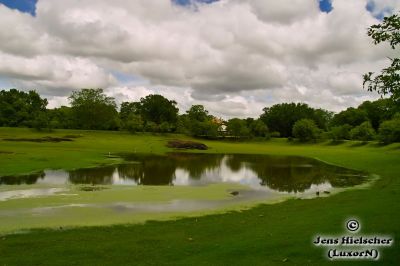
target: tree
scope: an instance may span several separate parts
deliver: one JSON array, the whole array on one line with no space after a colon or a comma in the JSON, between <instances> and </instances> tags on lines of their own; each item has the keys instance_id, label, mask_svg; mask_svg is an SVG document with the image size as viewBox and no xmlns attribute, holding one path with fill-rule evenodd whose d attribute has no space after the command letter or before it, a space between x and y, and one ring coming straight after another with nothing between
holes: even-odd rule
<instances>
[{"instance_id":1,"label":"tree","mask_svg":"<svg viewBox=\"0 0 400 266\"><path fill-rule=\"evenodd\" d=\"M371 122L372 126L375 130L378 130L379 126L383 121L391 119L396 112L396 111L400 111L394 102L390 99L379 99L379 100L371 102L370 101L366 101L361 104L358 108L358 109L363 110L365 111L370 122Z\"/></svg>"},{"instance_id":2,"label":"tree","mask_svg":"<svg viewBox=\"0 0 400 266\"><path fill-rule=\"evenodd\" d=\"M350 138L350 131L352 127L350 125L346 124L343 125L332 127L330 131L329 130L329 135L331 138L331 139L336 141L339 140L349 140Z\"/></svg>"},{"instance_id":3,"label":"tree","mask_svg":"<svg viewBox=\"0 0 400 266\"><path fill-rule=\"evenodd\" d=\"M294 124L293 129L293 136L303 142L304 142L317 139L319 134L319 130L314 121L310 119L301 119Z\"/></svg>"},{"instance_id":4,"label":"tree","mask_svg":"<svg viewBox=\"0 0 400 266\"><path fill-rule=\"evenodd\" d=\"M133 133L143 131L143 121L140 115L136 114L131 114L124 120L123 121L123 127Z\"/></svg>"},{"instance_id":5,"label":"tree","mask_svg":"<svg viewBox=\"0 0 400 266\"><path fill-rule=\"evenodd\" d=\"M207 110L205 109L203 105L194 105L186 112L189 119L193 121L196 121L203 122L210 119L210 117Z\"/></svg>"},{"instance_id":6,"label":"tree","mask_svg":"<svg viewBox=\"0 0 400 266\"><path fill-rule=\"evenodd\" d=\"M155 123L158 127L162 122L167 122L175 127L176 127L176 123L178 118L178 113L179 109L175 106L177 105L176 101L169 100L161 95L155 95L149 95L144 98L141 98L140 103L140 113L142 117L146 124L150 122Z\"/></svg>"},{"instance_id":7,"label":"tree","mask_svg":"<svg viewBox=\"0 0 400 266\"><path fill-rule=\"evenodd\" d=\"M393 119L391 120L385 121L380 125L379 132L379 140L384 143L387 144L395 142L400 142L400 112L399 114L395 115Z\"/></svg>"},{"instance_id":8,"label":"tree","mask_svg":"<svg viewBox=\"0 0 400 266\"><path fill-rule=\"evenodd\" d=\"M337 126L343 125L348 124L346 125L351 125L352 127L357 126L366 121L368 121L368 116L366 111L364 110L358 109L351 107L335 115L334 116L332 120L332 125Z\"/></svg>"},{"instance_id":9,"label":"tree","mask_svg":"<svg viewBox=\"0 0 400 266\"><path fill-rule=\"evenodd\" d=\"M46 107L48 103L46 99L42 99L39 94L35 91L24 92L16 89L12 89L8 91L4 90L0 91L0 126L5 126L14 127L21 126L32 127L35 119L39 114L43 118Z\"/></svg>"},{"instance_id":10,"label":"tree","mask_svg":"<svg viewBox=\"0 0 400 266\"><path fill-rule=\"evenodd\" d=\"M51 128L60 129L72 129L77 127L76 122L74 118L73 112L71 107L63 106L61 106L61 107L48 110L49 119L50 119Z\"/></svg>"},{"instance_id":11,"label":"tree","mask_svg":"<svg viewBox=\"0 0 400 266\"><path fill-rule=\"evenodd\" d=\"M387 94L391 95L392 99L396 101L400 101L400 58L388 58L391 62L390 66L382 70L380 74L376 75L372 72L370 72L364 75L364 80L363 85L370 91L376 91L380 94L387 95ZM400 13L384 18L383 22L379 24L373 25L368 29L368 35L374 40L374 44L378 44L382 42L388 42L392 49L396 49L400 42Z\"/></svg>"},{"instance_id":12,"label":"tree","mask_svg":"<svg viewBox=\"0 0 400 266\"><path fill-rule=\"evenodd\" d=\"M267 126L266 126L262 120L258 119L256 120L252 120L248 122L248 127L250 131L250 134L255 137L268 137L268 135L269 131Z\"/></svg>"},{"instance_id":13,"label":"tree","mask_svg":"<svg viewBox=\"0 0 400 266\"><path fill-rule=\"evenodd\" d=\"M326 128L330 118L331 114L327 111L320 109L314 109L303 103L284 103L271 106L273 107L263 109L264 113L259 117L267 126L271 132L279 132L282 137L291 137L293 125L300 119L310 119L314 121L318 127L322 129Z\"/></svg>"},{"instance_id":14,"label":"tree","mask_svg":"<svg viewBox=\"0 0 400 266\"><path fill-rule=\"evenodd\" d=\"M139 102L122 102L120 109L120 116L121 120L125 120L129 118L129 116L134 115L139 115L141 110L141 107Z\"/></svg>"},{"instance_id":15,"label":"tree","mask_svg":"<svg viewBox=\"0 0 400 266\"><path fill-rule=\"evenodd\" d=\"M104 94L102 89L82 89L82 90L73 92L69 98L72 108L73 115L76 122L77 127L83 129L117 129L118 125L118 115L114 98L108 97Z\"/></svg>"},{"instance_id":16,"label":"tree","mask_svg":"<svg viewBox=\"0 0 400 266\"><path fill-rule=\"evenodd\" d=\"M356 140L366 141L373 140L375 136L375 132L370 122L368 121L354 128L350 131L350 135L351 139Z\"/></svg>"},{"instance_id":17,"label":"tree","mask_svg":"<svg viewBox=\"0 0 400 266\"><path fill-rule=\"evenodd\" d=\"M216 118L209 114L207 110L205 109L203 105L193 105L186 113L186 114L181 116L179 122L181 125L179 126L181 132L184 131L189 132L190 135L200 137L209 137L214 138L218 136L218 130L220 124L216 123Z\"/></svg>"},{"instance_id":18,"label":"tree","mask_svg":"<svg viewBox=\"0 0 400 266\"><path fill-rule=\"evenodd\" d=\"M246 121L238 118L235 118L228 120L226 129L229 135L237 138L244 137L249 137L250 135L250 131L247 126Z\"/></svg>"}]
</instances>

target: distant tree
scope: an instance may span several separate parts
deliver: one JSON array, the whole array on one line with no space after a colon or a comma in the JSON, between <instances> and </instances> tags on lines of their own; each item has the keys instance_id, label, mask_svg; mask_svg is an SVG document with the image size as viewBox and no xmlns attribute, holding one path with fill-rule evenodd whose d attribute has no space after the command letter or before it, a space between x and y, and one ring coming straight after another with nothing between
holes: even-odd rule
<instances>
[{"instance_id":1,"label":"distant tree","mask_svg":"<svg viewBox=\"0 0 400 266\"><path fill-rule=\"evenodd\" d=\"M255 120L254 119L249 123L248 121L248 127L250 131L250 135L256 137L268 137L268 135L269 131L267 126L265 125L263 121L259 119Z\"/></svg>"},{"instance_id":2,"label":"distant tree","mask_svg":"<svg viewBox=\"0 0 400 266\"><path fill-rule=\"evenodd\" d=\"M189 119L193 121L203 122L211 119L210 115L209 115L207 110L205 109L203 105L194 105L186 112Z\"/></svg>"},{"instance_id":3,"label":"distant tree","mask_svg":"<svg viewBox=\"0 0 400 266\"><path fill-rule=\"evenodd\" d=\"M336 126L331 128L329 132L329 135L331 139L336 141L339 140L349 140L350 138L350 131L352 128L350 125L346 124L338 126Z\"/></svg>"},{"instance_id":4,"label":"distant tree","mask_svg":"<svg viewBox=\"0 0 400 266\"><path fill-rule=\"evenodd\" d=\"M228 133L228 135L238 138L243 137L250 137L250 130L248 129L246 121L238 118L235 118L228 120L226 129Z\"/></svg>"},{"instance_id":5,"label":"distant tree","mask_svg":"<svg viewBox=\"0 0 400 266\"><path fill-rule=\"evenodd\" d=\"M50 118L48 114L48 112L44 111L42 112L38 112L34 118L31 123L31 126L35 129L39 131L45 130L49 131L53 130L52 125L50 122Z\"/></svg>"},{"instance_id":6,"label":"distant tree","mask_svg":"<svg viewBox=\"0 0 400 266\"><path fill-rule=\"evenodd\" d=\"M130 114L128 117L123 120L123 128L133 133L143 131L144 127L144 124L142 119L140 115L136 114Z\"/></svg>"},{"instance_id":7,"label":"distant tree","mask_svg":"<svg viewBox=\"0 0 400 266\"><path fill-rule=\"evenodd\" d=\"M304 142L317 139L320 131L313 120L309 119L301 119L294 124L293 129L293 136L303 142Z\"/></svg>"},{"instance_id":8,"label":"distant tree","mask_svg":"<svg viewBox=\"0 0 400 266\"><path fill-rule=\"evenodd\" d=\"M400 113L396 115L395 115L393 119L392 120L384 121L380 126L379 131L379 135L378 137L380 141L386 144L392 143L395 142L400 142Z\"/></svg>"},{"instance_id":9,"label":"distant tree","mask_svg":"<svg viewBox=\"0 0 400 266\"><path fill-rule=\"evenodd\" d=\"M209 114L207 110L201 105L193 105L186 113L186 114L181 116L180 122L184 126L180 127L185 129L190 135L200 137L207 137L214 138L218 136L218 130L220 125L217 123L217 119Z\"/></svg>"},{"instance_id":10,"label":"distant tree","mask_svg":"<svg viewBox=\"0 0 400 266\"><path fill-rule=\"evenodd\" d=\"M129 118L129 116L134 115L140 115L141 111L141 106L140 102L122 102L120 109L120 117L122 121L123 121Z\"/></svg>"},{"instance_id":11,"label":"distant tree","mask_svg":"<svg viewBox=\"0 0 400 266\"><path fill-rule=\"evenodd\" d=\"M63 106L61 106L61 107L48 110L49 119L50 119L51 128L56 129L70 129L77 128L77 127L73 112L71 107Z\"/></svg>"},{"instance_id":12,"label":"distant tree","mask_svg":"<svg viewBox=\"0 0 400 266\"><path fill-rule=\"evenodd\" d=\"M316 110L303 103L284 103L280 104L276 104L271 107L263 109L264 113L259 117L267 126L271 132L279 132L282 137L291 137L293 125L299 120L304 119L310 119L314 121L321 129L325 129L327 126L327 122L329 119L330 113L324 110L320 109Z\"/></svg>"},{"instance_id":13,"label":"distant tree","mask_svg":"<svg viewBox=\"0 0 400 266\"><path fill-rule=\"evenodd\" d=\"M391 95L392 99L396 101L400 101L400 58L396 57L397 58L389 58L392 64L388 67L383 69L380 74L376 75L372 72L370 72L364 75L364 80L363 85L370 91L376 91L380 94L387 95L387 94ZM382 42L388 42L392 49L396 49L400 43L400 12L384 18L382 23L371 26L368 30L368 35L373 39L375 44L378 44Z\"/></svg>"},{"instance_id":14,"label":"distant tree","mask_svg":"<svg viewBox=\"0 0 400 266\"><path fill-rule=\"evenodd\" d=\"M159 131L163 133L168 133L173 131L175 127L169 123L167 122L162 122L159 127Z\"/></svg>"},{"instance_id":15,"label":"distant tree","mask_svg":"<svg viewBox=\"0 0 400 266\"><path fill-rule=\"evenodd\" d=\"M332 120L332 125L334 126L347 125L345 124L350 125L353 127L357 126L364 122L368 121L368 115L366 111L361 109L358 109L351 107L335 115L334 116Z\"/></svg>"},{"instance_id":16,"label":"distant tree","mask_svg":"<svg viewBox=\"0 0 400 266\"><path fill-rule=\"evenodd\" d=\"M144 98L141 98L140 103L140 112L142 117L146 124L149 122L152 122L159 126L162 122L167 122L176 127L176 123L178 118L178 113L179 109L175 106L177 105L176 101L170 100L160 95L153 94L155 95L149 95Z\"/></svg>"},{"instance_id":17,"label":"distant tree","mask_svg":"<svg viewBox=\"0 0 400 266\"><path fill-rule=\"evenodd\" d=\"M375 132L370 122L368 121L354 128L350 131L350 136L352 140L357 140L366 141L373 140L375 136Z\"/></svg>"},{"instance_id":18,"label":"distant tree","mask_svg":"<svg viewBox=\"0 0 400 266\"><path fill-rule=\"evenodd\" d=\"M159 124L158 126L155 122L151 121L147 121L145 124L144 128L146 132L159 132Z\"/></svg>"},{"instance_id":19,"label":"distant tree","mask_svg":"<svg viewBox=\"0 0 400 266\"><path fill-rule=\"evenodd\" d=\"M69 98L72 108L73 115L76 122L77 127L83 129L117 129L118 125L118 115L114 98L109 97L104 94L102 89L82 89L82 90L73 92Z\"/></svg>"},{"instance_id":20,"label":"distant tree","mask_svg":"<svg viewBox=\"0 0 400 266\"><path fill-rule=\"evenodd\" d=\"M16 89L12 89L8 91L4 90L0 91L0 126L17 127L17 126L26 127L32 127L34 121L36 117L46 111L46 107L48 103L46 99L42 99L36 91L23 92Z\"/></svg>"},{"instance_id":21,"label":"distant tree","mask_svg":"<svg viewBox=\"0 0 400 266\"><path fill-rule=\"evenodd\" d=\"M380 123L381 123L386 120L390 120L393 116L395 113L400 111L399 106L399 105L395 103L392 99L380 99L372 102L370 101L366 101L361 104L357 109L364 110L366 113L368 118L372 125L375 130L378 130Z\"/></svg>"}]
</instances>

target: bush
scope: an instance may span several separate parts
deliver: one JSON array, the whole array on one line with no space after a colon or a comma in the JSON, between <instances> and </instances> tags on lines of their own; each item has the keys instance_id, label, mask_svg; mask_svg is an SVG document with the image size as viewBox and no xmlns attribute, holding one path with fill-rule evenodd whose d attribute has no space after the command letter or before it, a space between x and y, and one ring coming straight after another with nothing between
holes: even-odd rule
<instances>
[{"instance_id":1,"label":"bush","mask_svg":"<svg viewBox=\"0 0 400 266\"><path fill-rule=\"evenodd\" d=\"M381 124L379 128L379 140L384 143L387 144L395 142L400 142L400 115L396 115L394 119L386 121Z\"/></svg>"},{"instance_id":2,"label":"bush","mask_svg":"<svg viewBox=\"0 0 400 266\"><path fill-rule=\"evenodd\" d=\"M139 115L131 114L133 115L129 115L129 116L124 123L124 128L128 130L133 133L136 132L143 131L143 121L140 115Z\"/></svg>"},{"instance_id":3,"label":"bush","mask_svg":"<svg viewBox=\"0 0 400 266\"><path fill-rule=\"evenodd\" d=\"M346 140L350 139L350 134L351 126L347 124L339 126L333 127L332 127L329 133L329 137L333 140L335 141L340 140Z\"/></svg>"},{"instance_id":4,"label":"bush","mask_svg":"<svg viewBox=\"0 0 400 266\"><path fill-rule=\"evenodd\" d=\"M279 138L280 136L280 132L274 131L275 132L271 132L270 135L271 138Z\"/></svg>"},{"instance_id":5,"label":"bush","mask_svg":"<svg viewBox=\"0 0 400 266\"><path fill-rule=\"evenodd\" d=\"M375 131L372 126L370 122L365 122L360 125L354 128L350 131L350 136L352 140L357 140L366 141L373 140L375 136Z\"/></svg>"},{"instance_id":6,"label":"bush","mask_svg":"<svg viewBox=\"0 0 400 266\"><path fill-rule=\"evenodd\" d=\"M319 134L319 130L314 121L310 119L301 119L295 123L292 130L293 136L303 142L304 142L317 139Z\"/></svg>"}]
</instances>

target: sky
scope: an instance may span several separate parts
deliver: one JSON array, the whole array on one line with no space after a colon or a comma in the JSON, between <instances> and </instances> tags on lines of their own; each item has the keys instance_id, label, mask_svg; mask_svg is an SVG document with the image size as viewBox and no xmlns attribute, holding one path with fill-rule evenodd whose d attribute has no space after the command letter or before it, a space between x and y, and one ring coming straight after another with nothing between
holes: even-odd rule
<instances>
[{"instance_id":1,"label":"sky","mask_svg":"<svg viewBox=\"0 0 400 266\"><path fill-rule=\"evenodd\" d=\"M362 74L371 71L378 72L390 63L387 58L396 54L387 44L374 45L366 33L368 26L381 22L383 17L400 11L399 0L236 0L136 0L132 1L114 0L71 0L65 1L43 0L0 0L0 89L18 88L24 90L34 89L49 100L49 108L68 105L68 97L72 91L82 88L103 88L106 94L115 98L118 104L124 101L138 101L142 97L156 93L177 101L182 114L194 104L203 104L212 114L223 118L240 117L259 117L263 108L284 102L304 102L316 108L322 108L337 112L358 105L364 101L378 99L379 95L364 90L362 86Z\"/></svg>"}]
</instances>

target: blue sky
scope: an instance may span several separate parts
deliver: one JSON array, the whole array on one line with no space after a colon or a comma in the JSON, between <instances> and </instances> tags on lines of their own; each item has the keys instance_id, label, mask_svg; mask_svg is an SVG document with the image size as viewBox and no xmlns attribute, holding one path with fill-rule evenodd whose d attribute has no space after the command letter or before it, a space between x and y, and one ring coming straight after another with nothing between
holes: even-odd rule
<instances>
[{"instance_id":1,"label":"blue sky","mask_svg":"<svg viewBox=\"0 0 400 266\"><path fill-rule=\"evenodd\" d=\"M19 10L19 11L32 14L33 15L35 15L36 4L38 0L0 0L0 4L1 3L10 8ZM183 6L188 5L192 2L211 3L218 1L219 0L170 0L177 4ZM319 4L321 11L326 12L330 12L332 9L331 1L329 0L319 0Z\"/></svg>"},{"instance_id":2,"label":"blue sky","mask_svg":"<svg viewBox=\"0 0 400 266\"><path fill-rule=\"evenodd\" d=\"M0 4L1 3L10 8L18 10L22 12L29 13L34 16L35 14L37 0L0 0ZM219 1L220 0L170 0L176 4L184 6L190 5L192 2L211 3ZM331 0L319 0L319 6L321 11L328 13L333 9L332 5ZM374 5L373 2L369 2L366 7L371 13L374 9ZM379 19L383 19L384 11L380 14L375 16Z\"/></svg>"},{"instance_id":3,"label":"blue sky","mask_svg":"<svg viewBox=\"0 0 400 266\"><path fill-rule=\"evenodd\" d=\"M393 53L392 49L381 45L375 46L365 32L373 21L369 13L379 18L400 9L400 0L330 0L280 1L266 0L224 1L223 5L214 3L223 0L168 0L158 1L140 0L122 1L98 0L0 0L0 22L3 26L0 37L0 88L13 88L35 89L50 101L50 108L68 104L68 96L73 90L86 87L102 88L119 102L129 99L135 101L152 93L162 93L166 98L178 100L181 110L186 110L192 104L204 104L213 114L224 117L257 117L266 105L290 101L305 102L314 107L338 111L378 97L362 89L362 72L377 71ZM97 3L90 6L90 17L85 3ZM201 8L199 4L207 5L211 8ZM88 17L97 23L88 23ZM35 15L42 16L38 22ZM25 13L18 16L18 10Z\"/></svg>"},{"instance_id":4,"label":"blue sky","mask_svg":"<svg viewBox=\"0 0 400 266\"><path fill-rule=\"evenodd\" d=\"M0 4L1 3L10 8L19 10L19 11L32 14L33 15L35 15L36 6L37 0L0 0Z\"/></svg>"}]
</instances>

